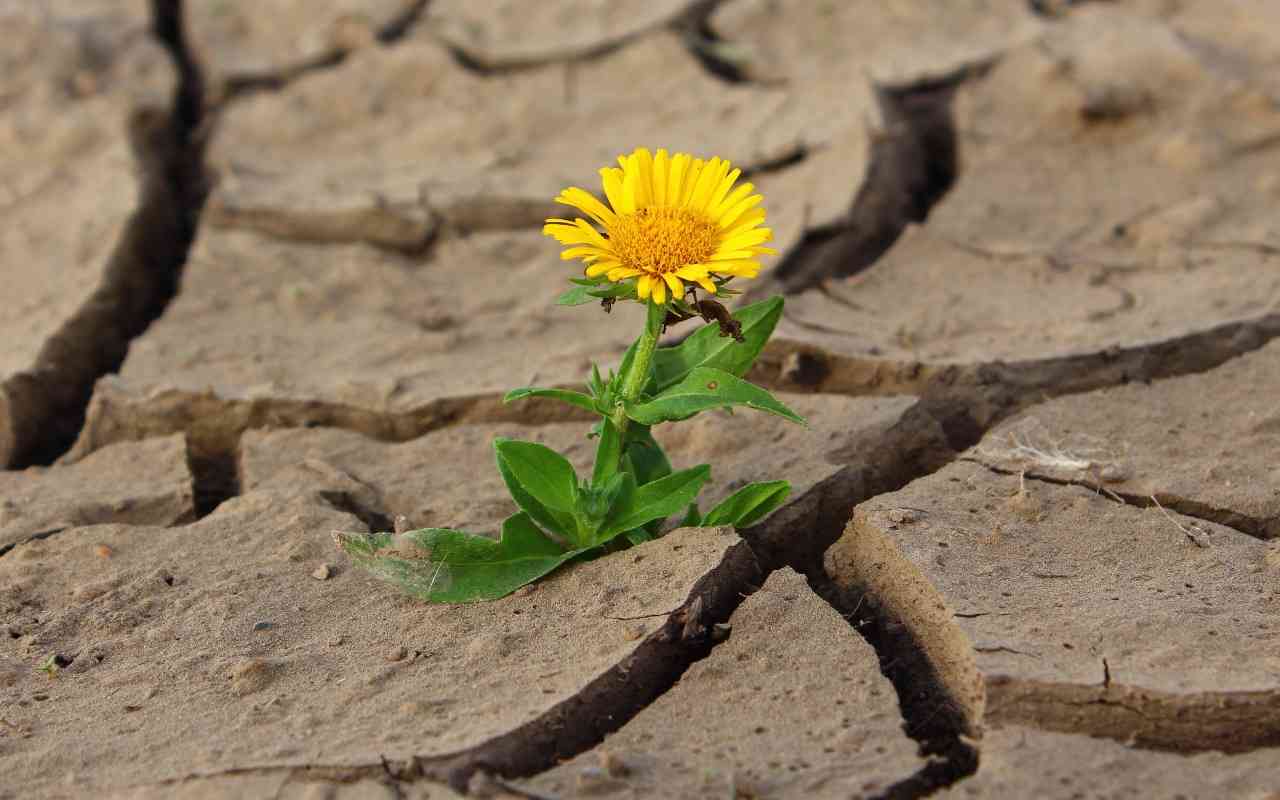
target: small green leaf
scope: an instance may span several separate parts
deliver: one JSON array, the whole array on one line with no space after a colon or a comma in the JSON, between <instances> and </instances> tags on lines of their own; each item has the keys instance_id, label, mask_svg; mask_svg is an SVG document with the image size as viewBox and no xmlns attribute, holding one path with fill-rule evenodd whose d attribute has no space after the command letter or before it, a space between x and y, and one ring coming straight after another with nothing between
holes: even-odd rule
<instances>
[{"instance_id":1,"label":"small green leaf","mask_svg":"<svg viewBox=\"0 0 1280 800\"><path fill-rule=\"evenodd\" d=\"M722 501L706 515L701 524L707 527L726 525L742 528L751 526L782 505L790 494L790 484L785 480L749 484Z\"/></svg>"},{"instance_id":2,"label":"small green leaf","mask_svg":"<svg viewBox=\"0 0 1280 800\"><path fill-rule=\"evenodd\" d=\"M578 532L574 513L577 490L575 474L571 464L559 454L540 444L499 438L493 440L499 471L517 505L541 526L572 541L576 541Z\"/></svg>"},{"instance_id":3,"label":"small green leaf","mask_svg":"<svg viewBox=\"0 0 1280 800\"><path fill-rule=\"evenodd\" d=\"M503 398L503 403L509 403L514 401L531 397L544 397L556 399L594 413L600 413L596 406L595 401L589 396L579 392L568 390L528 387L510 390Z\"/></svg>"},{"instance_id":4,"label":"small green leaf","mask_svg":"<svg viewBox=\"0 0 1280 800\"><path fill-rule=\"evenodd\" d=\"M601 486L616 474L620 464L622 453L622 438L612 421L606 418L602 423L601 433L597 446L592 482L593 486Z\"/></svg>"},{"instance_id":5,"label":"small green leaf","mask_svg":"<svg viewBox=\"0 0 1280 800\"><path fill-rule=\"evenodd\" d=\"M629 469L635 476L638 485L647 484L671 474L672 467L662 447L653 437L649 427L637 424L633 424L628 427L625 457Z\"/></svg>"},{"instance_id":6,"label":"small green leaf","mask_svg":"<svg viewBox=\"0 0 1280 800\"><path fill-rule=\"evenodd\" d=\"M649 401L628 408L627 413L630 418L643 424L650 425L665 421L684 420L706 409L739 405L771 413L804 425L804 419L776 399L768 392L723 370L700 367L691 371L684 380L660 393Z\"/></svg>"},{"instance_id":7,"label":"small green leaf","mask_svg":"<svg viewBox=\"0 0 1280 800\"><path fill-rule=\"evenodd\" d=\"M521 512L505 519L500 540L449 529L423 529L403 534L400 543L395 535L384 533L371 535L339 534L338 541L354 562L421 599L438 603L456 603L497 599L545 575L570 559L585 553L585 549L565 550L545 537L527 514Z\"/></svg>"},{"instance_id":8,"label":"small green leaf","mask_svg":"<svg viewBox=\"0 0 1280 800\"><path fill-rule=\"evenodd\" d=\"M590 294L591 287L578 285L571 288L559 295L556 300L556 305L569 306L575 306L593 302L596 298Z\"/></svg>"},{"instance_id":9,"label":"small green leaf","mask_svg":"<svg viewBox=\"0 0 1280 800\"><path fill-rule=\"evenodd\" d=\"M741 344L730 337L721 336L718 325L704 325L675 347L659 348L655 351L653 364L657 390L661 391L681 381L696 367L711 367L723 370L739 377L745 375L762 350L780 319L783 308L783 298L774 297L745 307L732 315L741 325L744 340Z\"/></svg>"},{"instance_id":10,"label":"small green leaf","mask_svg":"<svg viewBox=\"0 0 1280 800\"><path fill-rule=\"evenodd\" d=\"M629 503L619 502L618 507L603 528L597 535L597 543L606 541L619 533L643 526L650 521L663 519L679 512L693 502L702 487L710 477L710 465L702 465L680 471L637 488Z\"/></svg>"},{"instance_id":11,"label":"small green leaf","mask_svg":"<svg viewBox=\"0 0 1280 800\"><path fill-rule=\"evenodd\" d=\"M702 521L702 516L696 502L690 504L685 516L678 527L696 527L700 525Z\"/></svg>"},{"instance_id":12,"label":"small green leaf","mask_svg":"<svg viewBox=\"0 0 1280 800\"><path fill-rule=\"evenodd\" d=\"M653 534L645 528L638 528L625 532L624 536L632 546L638 545L648 541L652 541L655 538Z\"/></svg>"}]
</instances>

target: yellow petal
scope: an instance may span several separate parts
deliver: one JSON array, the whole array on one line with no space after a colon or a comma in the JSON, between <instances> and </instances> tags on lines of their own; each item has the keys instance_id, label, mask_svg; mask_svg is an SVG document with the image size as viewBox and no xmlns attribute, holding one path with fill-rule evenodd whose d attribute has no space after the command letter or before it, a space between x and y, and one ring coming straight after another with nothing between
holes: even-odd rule
<instances>
[{"instance_id":1,"label":"yellow petal","mask_svg":"<svg viewBox=\"0 0 1280 800\"><path fill-rule=\"evenodd\" d=\"M575 207L579 209L590 216L603 226L608 227L616 221L616 215L592 194L578 187L571 187L566 189L556 198L556 202Z\"/></svg>"},{"instance_id":2,"label":"yellow petal","mask_svg":"<svg viewBox=\"0 0 1280 800\"><path fill-rule=\"evenodd\" d=\"M585 273L587 277L596 277L605 273L618 266L617 262L600 262L589 265L586 269Z\"/></svg>"},{"instance_id":3,"label":"yellow petal","mask_svg":"<svg viewBox=\"0 0 1280 800\"><path fill-rule=\"evenodd\" d=\"M732 226L741 215L760 203L763 199L761 195L756 194L741 201L724 213L719 219L721 227L726 228Z\"/></svg>"},{"instance_id":4,"label":"yellow petal","mask_svg":"<svg viewBox=\"0 0 1280 800\"><path fill-rule=\"evenodd\" d=\"M627 170L623 179L622 190L622 195L623 207L619 209L620 213L632 213L639 207L637 203L637 193L638 173L634 168Z\"/></svg>"},{"instance_id":5,"label":"yellow petal","mask_svg":"<svg viewBox=\"0 0 1280 800\"><path fill-rule=\"evenodd\" d=\"M723 229L721 235L722 239L729 238L759 225L765 221L766 217L764 209L758 207L750 210L742 215L731 227Z\"/></svg>"},{"instance_id":6,"label":"yellow petal","mask_svg":"<svg viewBox=\"0 0 1280 800\"><path fill-rule=\"evenodd\" d=\"M667 285L670 289L672 298L681 298L685 295L684 287L680 279L674 273L664 273L663 277Z\"/></svg>"},{"instance_id":7,"label":"yellow petal","mask_svg":"<svg viewBox=\"0 0 1280 800\"><path fill-rule=\"evenodd\" d=\"M721 247L727 250L740 250L759 245L771 239L771 230L766 228L756 228L740 234L721 243Z\"/></svg>"},{"instance_id":8,"label":"yellow petal","mask_svg":"<svg viewBox=\"0 0 1280 800\"><path fill-rule=\"evenodd\" d=\"M570 260L586 256L593 256L597 258L605 257L611 255L608 251L604 251L597 247L588 245L572 247L563 251L560 255L561 260Z\"/></svg>"},{"instance_id":9,"label":"yellow petal","mask_svg":"<svg viewBox=\"0 0 1280 800\"><path fill-rule=\"evenodd\" d=\"M623 213L623 180L624 174L621 169L605 167L600 170L604 191L614 212Z\"/></svg>"},{"instance_id":10,"label":"yellow petal","mask_svg":"<svg viewBox=\"0 0 1280 800\"><path fill-rule=\"evenodd\" d=\"M697 279L697 283L706 291L711 294L716 294L717 291L715 283L708 278L704 277L704 278Z\"/></svg>"},{"instance_id":11,"label":"yellow petal","mask_svg":"<svg viewBox=\"0 0 1280 800\"><path fill-rule=\"evenodd\" d=\"M654 277L651 281L651 289L652 299L658 304L664 304L666 299L666 287L662 280Z\"/></svg>"},{"instance_id":12,"label":"yellow petal","mask_svg":"<svg viewBox=\"0 0 1280 800\"><path fill-rule=\"evenodd\" d=\"M640 300L645 300L649 297L652 284L654 283L652 276L648 274L644 274L637 280L637 295Z\"/></svg>"},{"instance_id":13,"label":"yellow petal","mask_svg":"<svg viewBox=\"0 0 1280 800\"><path fill-rule=\"evenodd\" d=\"M695 210L705 210L707 206L707 201L718 180L723 176L722 168L728 164L717 157L713 157L709 163L703 169L691 194L688 207Z\"/></svg>"},{"instance_id":14,"label":"yellow petal","mask_svg":"<svg viewBox=\"0 0 1280 800\"><path fill-rule=\"evenodd\" d=\"M699 179L700 175L704 168L704 161L701 159L694 159L687 170L682 182L678 206L687 207L694 187Z\"/></svg>"},{"instance_id":15,"label":"yellow petal","mask_svg":"<svg viewBox=\"0 0 1280 800\"><path fill-rule=\"evenodd\" d=\"M610 270L607 277L612 281L617 281L643 274L640 270L619 265Z\"/></svg>"},{"instance_id":16,"label":"yellow petal","mask_svg":"<svg viewBox=\"0 0 1280 800\"><path fill-rule=\"evenodd\" d=\"M707 207L713 211L719 207L741 174L741 169L735 168L726 176L722 179L709 198Z\"/></svg>"},{"instance_id":17,"label":"yellow petal","mask_svg":"<svg viewBox=\"0 0 1280 800\"><path fill-rule=\"evenodd\" d=\"M682 192L685 175L691 161L691 155L683 153L678 153L672 159L669 171L666 199L667 204L671 206L680 206L682 202Z\"/></svg>"},{"instance_id":18,"label":"yellow petal","mask_svg":"<svg viewBox=\"0 0 1280 800\"><path fill-rule=\"evenodd\" d=\"M639 209L653 204L653 161L652 156L646 148L637 148L632 155L632 161L636 173L635 190L635 207Z\"/></svg>"},{"instance_id":19,"label":"yellow petal","mask_svg":"<svg viewBox=\"0 0 1280 800\"><path fill-rule=\"evenodd\" d=\"M697 280L700 278L705 278L708 274L710 270L707 265L697 264L692 265L687 265L677 270L675 274L680 277L690 280Z\"/></svg>"},{"instance_id":20,"label":"yellow petal","mask_svg":"<svg viewBox=\"0 0 1280 800\"><path fill-rule=\"evenodd\" d=\"M668 152L664 149L659 149L654 159L653 166L653 193L652 198L655 205L666 205L666 199L668 184Z\"/></svg>"},{"instance_id":21,"label":"yellow petal","mask_svg":"<svg viewBox=\"0 0 1280 800\"><path fill-rule=\"evenodd\" d=\"M726 196L718 206L710 210L711 216L719 222L722 227L728 227L729 224L721 221L725 214L732 209L745 198L749 196L754 188L753 183L747 182L735 188L730 194Z\"/></svg>"}]
</instances>

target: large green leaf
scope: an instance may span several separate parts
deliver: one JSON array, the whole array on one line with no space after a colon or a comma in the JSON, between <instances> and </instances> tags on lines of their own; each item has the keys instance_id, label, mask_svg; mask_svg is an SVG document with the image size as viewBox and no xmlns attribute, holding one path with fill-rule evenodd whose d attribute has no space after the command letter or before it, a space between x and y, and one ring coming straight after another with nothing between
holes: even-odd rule
<instances>
[{"instance_id":1,"label":"large green leaf","mask_svg":"<svg viewBox=\"0 0 1280 800\"><path fill-rule=\"evenodd\" d=\"M526 513L520 512L505 520L500 540L449 529L423 529L405 533L400 543L394 534L375 534L371 536L340 534L337 540L354 562L421 599L438 603L457 603L500 598L550 572L568 560L585 553L587 549L565 550L545 537Z\"/></svg>"},{"instance_id":2,"label":"large green leaf","mask_svg":"<svg viewBox=\"0 0 1280 800\"><path fill-rule=\"evenodd\" d=\"M700 521L702 525L708 527L728 525L740 528L749 527L762 519L785 502L790 492L790 485L786 480L748 484L719 503Z\"/></svg>"},{"instance_id":3,"label":"large green leaf","mask_svg":"<svg viewBox=\"0 0 1280 800\"><path fill-rule=\"evenodd\" d=\"M710 477L710 465L700 465L670 475L637 488L627 502L620 500L616 509L597 535L597 543L606 541L619 533L644 526L648 522L663 519L686 509Z\"/></svg>"},{"instance_id":4,"label":"large green leaf","mask_svg":"<svg viewBox=\"0 0 1280 800\"><path fill-rule=\"evenodd\" d=\"M517 505L539 525L572 541L579 539L575 515L576 477L572 465L556 452L540 444L500 438L494 440L497 464L501 475Z\"/></svg>"},{"instance_id":5,"label":"large green leaf","mask_svg":"<svg viewBox=\"0 0 1280 800\"><path fill-rule=\"evenodd\" d=\"M647 402L628 407L627 413L630 418L643 424L650 425L665 421L676 421L686 419L704 410L721 407L744 406L774 414L804 425L804 419L776 399L768 392L723 370L700 367L693 370L680 382L670 387Z\"/></svg>"},{"instance_id":6,"label":"large green leaf","mask_svg":"<svg viewBox=\"0 0 1280 800\"><path fill-rule=\"evenodd\" d=\"M783 306L782 297L774 297L745 307L733 314L733 318L740 323L744 340L741 344L730 337L722 336L717 325L709 324L700 328L675 347L659 348L655 351L653 363L656 390L660 392L685 379L691 370L700 367L716 368L740 377L745 375L764 347L781 317Z\"/></svg>"},{"instance_id":7,"label":"large green leaf","mask_svg":"<svg viewBox=\"0 0 1280 800\"><path fill-rule=\"evenodd\" d=\"M600 413L596 406L595 401L590 396L576 391L556 389L529 387L510 390L503 398L503 403L509 403L521 399L532 397L544 397L558 400L594 413Z\"/></svg>"}]
</instances>

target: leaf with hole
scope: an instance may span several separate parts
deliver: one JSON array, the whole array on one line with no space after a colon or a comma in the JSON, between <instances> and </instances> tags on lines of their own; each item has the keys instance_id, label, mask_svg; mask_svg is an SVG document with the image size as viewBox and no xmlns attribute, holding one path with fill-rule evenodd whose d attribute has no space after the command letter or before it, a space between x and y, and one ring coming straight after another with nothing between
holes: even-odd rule
<instances>
[{"instance_id":1,"label":"leaf with hole","mask_svg":"<svg viewBox=\"0 0 1280 800\"><path fill-rule=\"evenodd\" d=\"M565 550L544 535L525 512L520 512L504 520L500 539L450 529L428 528L400 534L337 534L338 542L356 564L397 585L417 597L433 603L456 603L497 599L545 575L571 559L587 553L590 548Z\"/></svg>"}]
</instances>

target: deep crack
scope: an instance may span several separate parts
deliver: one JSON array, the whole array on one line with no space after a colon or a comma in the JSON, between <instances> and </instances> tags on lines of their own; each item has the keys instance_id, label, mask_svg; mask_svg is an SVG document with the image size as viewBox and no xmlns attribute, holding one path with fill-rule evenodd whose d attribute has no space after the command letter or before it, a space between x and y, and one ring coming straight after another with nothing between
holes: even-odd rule
<instances>
[{"instance_id":1,"label":"deep crack","mask_svg":"<svg viewBox=\"0 0 1280 800\"><path fill-rule=\"evenodd\" d=\"M209 188L204 170L203 79L187 45L182 25L180 0L152 0L152 34L168 51L179 77L170 109L137 108L129 116L128 133L139 174L140 198L106 264L103 281L81 308L39 350L36 369L9 377L0 388L0 465L16 468L50 464L71 446L83 425L97 378L120 369L131 341L143 333L174 298Z\"/></svg>"},{"instance_id":2,"label":"deep crack","mask_svg":"<svg viewBox=\"0 0 1280 800\"><path fill-rule=\"evenodd\" d=\"M986 65L968 66L937 80L901 86L878 86L877 96L885 127L873 139L866 177L856 193L849 213L838 222L806 231L799 244L783 257L774 273L776 281L787 294L800 293L828 279L853 276L872 266L898 239L909 223L924 222L933 206L949 191L958 173L958 145L952 108L956 90L966 81L983 74Z\"/></svg>"}]
</instances>

